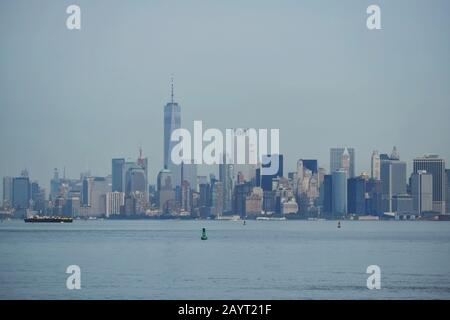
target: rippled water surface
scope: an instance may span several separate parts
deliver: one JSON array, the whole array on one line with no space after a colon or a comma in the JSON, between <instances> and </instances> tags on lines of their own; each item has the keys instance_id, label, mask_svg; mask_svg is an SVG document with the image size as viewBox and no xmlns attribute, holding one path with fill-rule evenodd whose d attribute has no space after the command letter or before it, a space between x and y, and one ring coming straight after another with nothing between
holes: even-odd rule
<instances>
[{"instance_id":1,"label":"rippled water surface","mask_svg":"<svg viewBox=\"0 0 450 320\"><path fill-rule=\"evenodd\" d=\"M247 221L246 225L239 221L180 221L172 220L116 221L98 220L94 221L75 221L71 224L31 224L20 221L5 221L0 223L0 298L5 299L258 299L370 299L391 298L450 299L450 222L344 221L340 230L334 221ZM75 264L81 268L81 290L67 290L66 285L66 267ZM381 269L381 290L368 290L366 268L370 265L378 265ZM209 239L200 241L201 227L206 227Z\"/></svg>"}]
</instances>

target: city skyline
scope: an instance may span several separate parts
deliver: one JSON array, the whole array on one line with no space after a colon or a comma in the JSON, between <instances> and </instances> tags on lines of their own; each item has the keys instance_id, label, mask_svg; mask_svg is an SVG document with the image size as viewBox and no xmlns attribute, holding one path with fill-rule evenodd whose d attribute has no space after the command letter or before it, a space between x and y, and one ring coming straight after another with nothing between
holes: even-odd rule
<instances>
[{"instance_id":1,"label":"city skyline","mask_svg":"<svg viewBox=\"0 0 450 320\"><path fill-rule=\"evenodd\" d=\"M280 152L285 156L285 168L294 168L298 158L315 158L328 170L329 148L350 146L356 149L355 175L370 170L370 156L373 150L388 152L396 144L411 173L413 159L425 153L437 153L449 163L450 158L448 125L450 97L448 56L450 52L448 41L442 41L450 24L443 9L449 7L448 1L440 1L434 6L420 2L382 2L384 28L375 34L365 27L366 4L354 1L327 4L327 13L324 17L323 6L313 1L287 2L282 6L269 3L259 4L256 13L253 6L234 3L211 4L201 3L199 12L178 1L175 12L163 4L143 2L128 7L117 1L106 22L103 7L106 3L80 1L85 18L82 30L71 32L65 28L65 10L60 20L61 7L47 1L43 13L35 16L38 4L30 3L25 11L22 4L14 2L2 3L1 17L4 24L0 31L6 49L1 52L0 138L0 176L15 175L26 167L45 187L55 167L66 170L67 176L75 177L89 168L94 175L107 176L111 158L134 157L140 146L149 160L149 177L156 177L163 163L162 108L170 99L169 77L172 73L176 80L178 102L184 107L182 127L190 128L194 120L202 120L207 127L225 128L232 127L280 128ZM168 13L176 22L167 27L163 19ZM408 15L403 14L405 5L410 8ZM404 37L405 31L415 36Z\"/></svg>"}]
</instances>

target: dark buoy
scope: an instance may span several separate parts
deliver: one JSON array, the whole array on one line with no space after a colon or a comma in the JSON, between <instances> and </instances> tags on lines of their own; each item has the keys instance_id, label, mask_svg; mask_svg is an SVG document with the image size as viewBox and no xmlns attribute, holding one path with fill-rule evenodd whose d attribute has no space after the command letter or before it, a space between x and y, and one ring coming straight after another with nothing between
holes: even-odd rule
<instances>
[{"instance_id":1,"label":"dark buoy","mask_svg":"<svg viewBox=\"0 0 450 320\"><path fill-rule=\"evenodd\" d=\"M208 238L206 234L206 229L204 228L203 227L202 232L201 240L207 240Z\"/></svg>"},{"instance_id":2,"label":"dark buoy","mask_svg":"<svg viewBox=\"0 0 450 320\"><path fill-rule=\"evenodd\" d=\"M243 223L243 225L246 225L246 220L244 220Z\"/></svg>"},{"instance_id":3,"label":"dark buoy","mask_svg":"<svg viewBox=\"0 0 450 320\"><path fill-rule=\"evenodd\" d=\"M337 228L341 228L341 224L339 220L338 223Z\"/></svg>"}]
</instances>

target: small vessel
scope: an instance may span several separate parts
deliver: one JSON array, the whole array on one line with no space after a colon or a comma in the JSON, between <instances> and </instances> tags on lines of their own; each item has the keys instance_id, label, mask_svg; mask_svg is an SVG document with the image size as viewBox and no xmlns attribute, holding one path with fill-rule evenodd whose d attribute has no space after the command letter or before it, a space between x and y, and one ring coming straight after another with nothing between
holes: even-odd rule
<instances>
[{"instance_id":1,"label":"small vessel","mask_svg":"<svg viewBox=\"0 0 450 320\"><path fill-rule=\"evenodd\" d=\"M338 223L337 228L341 228L341 224L339 220Z\"/></svg>"},{"instance_id":2,"label":"small vessel","mask_svg":"<svg viewBox=\"0 0 450 320\"><path fill-rule=\"evenodd\" d=\"M52 216L32 216L34 217L26 218L23 220L27 223L72 223L73 221L74 220L70 217Z\"/></svg>"},{"instance_id":3,"label":"small vessel","mask_svg":"<svg viewBox=\"0 0 450 320\"><path fill-rule=\"evenodd\" d=\"M202 232L201 240L207 240L208 238L206 234L206 229L204 228L203 227Z\"/></svg>"}]
</instances>

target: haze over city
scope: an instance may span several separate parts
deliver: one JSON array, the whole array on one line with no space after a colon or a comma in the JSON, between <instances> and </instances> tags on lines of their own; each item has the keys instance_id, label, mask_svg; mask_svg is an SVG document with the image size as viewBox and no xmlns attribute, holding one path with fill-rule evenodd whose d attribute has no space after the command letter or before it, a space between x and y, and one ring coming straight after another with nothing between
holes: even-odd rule
<instances>
[{"instance_id":1,"label":"haze over city","mask_svg":"<svg viewBox=\"0 0 450 320\"><path fill-rule=\"evenodd\" d=\"M111 171L111 157L137 157L140 145L149 160L149 183L155 183L157 172L163 167L163 107L170 99L170 76L175 76L175 100L181 105L182 127L191 128L194 120L202 120L207 127L227 128L246 127L280 129L280 147L285 159L285 171L294 170L297 158L315 158L328 170L330 146L354 146L356 153L356 172L369 171L371 150L389 153L395 144L410 173L412 158L433 152L450 161L450 134L448 125L450 98L449 31L448 2L378 1L382 11L382 30L371 32L365 26L367 1L317 3L313 1L286 1L278 3L268 1L230 2L135 1L125 4L119 1L76 1L82 11L82 29L73 33L65 28L67 1L26 2L16 1L0 3L0 34L3 43L0 55L0 151L0 176L17 175L26 167L31 176L47 188L54 168L66 169L66 176L76 177L88 168L95 175L108 175Z\"/></svg>"}]
</instances>

